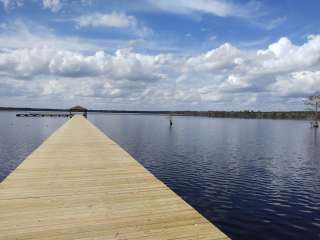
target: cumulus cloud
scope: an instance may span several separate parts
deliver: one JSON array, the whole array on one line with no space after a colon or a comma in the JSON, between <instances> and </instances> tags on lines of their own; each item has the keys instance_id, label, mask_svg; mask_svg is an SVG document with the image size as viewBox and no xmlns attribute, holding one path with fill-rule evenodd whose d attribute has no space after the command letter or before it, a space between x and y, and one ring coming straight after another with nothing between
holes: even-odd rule
<instances>
[{"instance_id":1,"label":"cumulus cloud","mask_svg":"<svg viewBox=\"0 0 320 240\"><path fill-rule=\"evenodd\" d=\"M59 94L63 93L66 89L65 83L60 81L54 80L49 80L44 86L41 93L43 95L50 95Z\"/></svg>"},{"instance_id":2,"label":"cumulus cloud","mask_svg":"<svg viewBox=\"0 0 320 240\"><path fill-rule=\"evenodd\" d=\"M311 95L320 90L320 71L297 71L299 72L294 72L287 75L282 76L278 76L276 81L268 87L268 91L269 90L275 95L281 96L285 96L304 97L308 95Z\"/></svg>"},{"instance_id":3,"label":"cumulus cloud","mask_svg":"<svg viewBox=\"0 0 320 240\"><path fill-rule=\"evenodd\" d=\"M266 58L261 67L261 71L273 73L274 72L286 72L299 69L302 70L309 66L319 63L320 43L320 36L309 36L309 41L301 46L297 46L292 43L288 38L282 37L279 41L275 43L270 45L267 50L258 51L258 55Z\"/></svg>"},{"instance_id":4,"label":"cumulus cloud","mask_svg":"<svg viewBox=\"0 0 320 240\"><path fill-rule=\"evenodd\" d=\"M219 47L208 52L197 56L193 56L187 59L186 64L185 62L186 71L190 71L190 70L202 72L213 72L217 70L222 70L233 67L238 64L242 61L240 57L242 54L240 50L228 43L225 43Z\"/></svg>"},{"instance_id":5,"label":"cumulus cloud","mask_svg":"<svg viewBox=\"0 0 320 240\"><path fill-rule=\"evenodd\" d=\"M135 17L124 12L113 12L109 13L93 13L80 16L76 18L71 19L75 24L76 29L85 28L94 28L98 27L103 28L111 28L116 29L120 31L126 31L126 34L128 34L144 38L153 34L153 31L142 23L138 21Z\"/></svg>"},{"instance_id":6,"label":"cumulus cloud","mask_svg":"<svg viewBox=\"0 0 320 240\"><path fill-rule=\"evenodd\" d=\"M62 97L105 99L114 103L134 103L142 108L146 107L146 103L161 106L197 107L201 106L211 110L220 107L225 110L227 106L237 106L236 108L259 106L267 101L274 106L278 103L274 100L279 98L283 102L311 94L320 90L320 35L309 36L304 43L300 45L295 44L285 37L271 44L267 48L258 50L250 49L242 49L226 43L207 52L185 56L173 54L155 54L139 53L129 48L118 49L110 53L102 50L94 50L85 52L80 49L69 50L58 45L6 48L0 48L0 82L1 88L5 88L7 93L16 96L23 95L43 97L60 95Z\"/></svg>"},{"instance_id":7,"label":"cumulus cloud","mask_svg":"<svg viewBox=\"0 0 320 240\"><path fill-rule=\"evenodd\" d=\"M78 17L73 20L77 23L77 27L81 28L82 27L106 27L123 28L127 28L135 25L136 21L135 17L127 15L128 14L116 12L113 12L109 14L96 13L85 15Z\"/></svg>"},{"instance_id":8,"label":"cumulus cloud","mask_svg":"<svg viewBox=\"0 0 320 240\"><path fill-rule=\"evenodd\" d=\"M134 81L141 81L152 82L161 79L165 74L160 71L162 60L162 54L155 57L134 53L127 49L117 51L112 55L99 50L93 55L86 55L76 52L62 50L58 50L54 48L42 47L44 48L18 49L0 53L0 75L25 79L32 79L36 76L41 75L46 75L77 78L92 76L101 76L116 79Z\"/></svg>"}]
</instances>

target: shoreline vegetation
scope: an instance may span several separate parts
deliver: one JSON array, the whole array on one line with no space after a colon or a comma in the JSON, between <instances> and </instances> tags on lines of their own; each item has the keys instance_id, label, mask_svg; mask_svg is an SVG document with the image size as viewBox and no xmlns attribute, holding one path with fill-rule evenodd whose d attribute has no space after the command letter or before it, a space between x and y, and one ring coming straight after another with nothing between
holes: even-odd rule
<instances>
[{"instance_id":1,"label":"shoreline vegetation","mask_svg":"<svg viewBox=\"0 0 320 240\"><path fill-rule=\"evenodd\" d=\"M110 113L143 114L161 114L181 116L197 116L217 118L234 118L257 119L291 119L310 120L314 119L314 111L272 111L268 112L260 111L251 111L247 110L241 111L145 111L123 110L89 110L88 108L87 113ZM58 112L69 112L70 109L42 108L29 108L7 107L0 107L0 111L29 111L31 112L35 111Z\"/></svg>"}]
</instances>

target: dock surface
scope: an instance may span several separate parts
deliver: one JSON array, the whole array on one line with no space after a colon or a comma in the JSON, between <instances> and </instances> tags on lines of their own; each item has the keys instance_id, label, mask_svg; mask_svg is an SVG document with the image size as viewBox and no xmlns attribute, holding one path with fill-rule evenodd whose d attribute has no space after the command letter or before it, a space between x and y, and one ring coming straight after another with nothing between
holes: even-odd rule
<instances>
[{"instance_id":1,"label":"dock surface","mask_svg":"<svg viewBox=\"0 0 320 240\"><path fill-rule=\"evenodd\" d=\"M22 239L69 240L73 239L86 240L144 240L148 239L165 240L189 240L193 239L210 240L220 240L229 239L220 230L208 221L164 184L149 172L118 145L106 136L92 124L82 116L74 116L53 134L12 172L0 185L0 240Z\"/></svg>"}]
</instances>

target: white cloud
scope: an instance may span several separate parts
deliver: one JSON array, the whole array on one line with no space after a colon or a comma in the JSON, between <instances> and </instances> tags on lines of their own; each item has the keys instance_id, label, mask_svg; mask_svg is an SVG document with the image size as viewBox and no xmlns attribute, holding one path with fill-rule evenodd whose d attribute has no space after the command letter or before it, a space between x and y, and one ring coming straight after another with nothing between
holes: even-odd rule
<instances>
[{"instance_id":1,"label":"white cloud","mask_svg":"<svg viewBox=\"0 0 320 240\"><path fill-rule=\"evenodd\" d=\"M86 6L90 6L91 5L96 1L94 0L81 0L81 4Z\"/></svg>"},{"instance_id":2,"label":"white cloud","mask_svg":"<svg viewBox=\"0 0 320 240\"><path fill-rule=\"evenodd\" d=\"M75 22L76 26L75 27L79 29L82 28L94 28L99 27L108 28L112 28L116 29L120 31L124 31L128 34L136 37L143 38L153 35L153 31L146 26L142 23L137 20L134 16L129 15L124 12L112 12L107 14L99 13L93 13L80 16L71 20ZM127 43L131 43L128 40Z\"/></svg>"},{"instance_id":3,"label":"white cloud","mask_svg":"<svg viewBox=\"0 0 320 240\"><path fill-rule=\"evenodd\" d=\"M76 21L77 25L79 28L84 27L108 27L123 28L127 28L135 25L136 23L136 19L132 16L130 16L124 13L115 12L111 12L113 13L107 14L95 13L81 16L73 20Z\"/></svg>"},{"instance_id":4,"label":"white cloud","mask_svg":"<svg viewBox=\"0 0 320 240\"><path fill-rule=\"evenodd\" d=\"M262 63L258 71L269 72L269 73L280 72L287 72L295 70L303 70L308 67L319 63L320 57L320 35L316 36L310 36L307 43L306 43L301 46L297 46L292 43L288 38L282 37L279 41L275 43L270 45L267 50L258 51L258 55L263 59L265 59Z\"/></svg>"},{"instance_id":5,"label":"white cloud","mask_svg":"<svg viewBox=\"0 0 320 240\"><path fill-rule=\"evenodd\" d=\"M273 84L268 87L270 91L276 95L285 96L300 96L311 95L320 90L320 71L302 71L298 72L294 72L284 76L277 77L277 81Z\"/></svg>"},{"instance_id":6,"label":"white cloud","mask_svg":"<svg viewBox=\"0 0 320 240\"><path fill-rule=\"evenodd\" d=\"M287 17L285 16L281 17L278 17L273 19L266 23L261 25L263 27L267 30L272 30L276 28L287 21Z\"/></svg>"},{"instance_id":7,"label":"white cloud","mask_svg":"<svg viewBox=\"0 0 320 240\"><path fill-rule=\"evenodd\" d=\"M54 80L49 80L43 87L43 89L41 93L43 95L51 95L60 94L64 92L65 92L66 88L65 83L60 81Z\"/></svg>"},{"instance_id":8,"label":"white cloud","mask_svg":"<svg viewBox=\"0 0 320 240\"><path fill-rule=\"evenodd\" d=\"M168 0L159 0L155 1L151 0L148 0L149 4L154 6L161 10L181 14L188 14L193 12L197 12L210 14L222 17L234 16L237 17L243 17L247 18L256 14L254 13L260 9L260 5L256 2L250 2L247 4L236 4L231 1L221 0L174 0L176 1Z\"/></svg>"},{"instance_id":9,"label":"white cloud","mask_svg":"<svg viewBox=\"0 0 320 240\"><path fill-rule=\"evenodd\" d=\"M189 58L186 62L186 71L191 71L189 70L195 71L204 72L202 71L209 72L213 72L217 70L222 70L236 65L241 55L241 51L227 42L219 47L208 52L204 54L201 54L197 56L193 56Z\"/></svg>"},{"instance_id":10,"label":"white cloud","mask_svg":"<svg viewBox=\"0 0 320 240\"><path fill-rule=\"evenodd\" d=\"M59 95L62 99L67 96L75 101L83 99L90 102L89 98L99 103L101 98L122 106L133 103L136 108L160 107L164 108L177 107L181 108L208 109L232 107L238 109L243 107L258 106L263 109L267 102L276 108L281 98L282 103L296 97L304 96L320 90L320 35L311 36L302 44L298 45L293 43L285 37L263 49L258 50L236 47L228 43L203 53L186 56L175 54L155 54L139 53L129 48L124 48L112 51L103 51L99 45L87 45L86 40L80 39L67 41L43 30L35 28L34 35L22 26L13 28L10 24L0 36L0 96L8 95L12 97L25 96L36 99ZM25 40L14 42L14 37ZM47 45L42 45L44 38Z\"/></svg>"},{"instance_id":11,"label":"white cloud","mask_svg":"<svg viewBox=\"0 0 320 240\"><path fill-rule=\"evenodd\" d=\"M52 12L56 12L60 10L62 8L62 4L60 0L42 0L43 7L44 9L48 9L52 11Z\"/></svg>"},{"instance_id":12,"label":"white cloud","mask_svg":"<svg viewBox=\"0 0 320 240\"><path fill-rule=\"evenodd\" d=\"M23 0L0 0L0 3L2 3L5 10L9 10L16 7L20 7L23 6Z\"/></svg>"},{"instance_id":13,"label":"white cloud","mask_svg":"<svg viewBox=\"0 0 320 240\"><path fill-rule=\"evenodd\" d=\"M119 48L124 48L131 44L126 41L108 39L102 40L85 39L77 37L59 37L54 34L51 30L40 25L33 23L29 23L27 24L19 20L7 24L3 23L3 31L0 31L0 45L2 49L6 49L48 47L54 47L58 49L63 50L90 52L94 52L102 49L105 50L113 50Z\"/></svg>"},{"instance_id":14,"label":"white cloud","mask_svg":"<svg viewBox=\"0 0 320 240\"><path fill-rule=\"evenodd\" d=\"M54 48L42 47L44 48L18 49L0 53L0 75L5 76L33 80L36 76L43 75L58 76L62 77L79 78L90 76L109 78L115 80L142 81L149 82L157 81L163 77L164 73L160 72L161 63L165 56L159 55L155 57L134 53L129 50L118 50L114 55L108 54L102 51L97 52L93 55L84 55L80 53L70 51L60 50Z\"/></svg>"}]
</instances>

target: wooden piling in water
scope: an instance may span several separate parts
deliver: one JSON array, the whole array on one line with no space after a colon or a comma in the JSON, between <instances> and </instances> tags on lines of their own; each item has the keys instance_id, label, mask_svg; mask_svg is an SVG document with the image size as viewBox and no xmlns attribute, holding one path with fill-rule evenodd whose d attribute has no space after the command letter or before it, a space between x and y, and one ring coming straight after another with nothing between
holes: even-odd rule
<instances>
[{"instance_id":1,"label":"wooden piling in water","mask_svg":"<svg viewBox=\"0 0 320 240\"><path fill-rule=\"evenodd\" d=\"M77 115L69 120L39 147L14 171L0 184L0 239L10 240L15 239L51 240L56 239L62 240L77 239L85 240L126 239L144 240L149 239L177 239L182 240L199 239L203 240L228 239L224 234L143 167L126 152L83 117Z\"/></svg>"}]
</instances>

